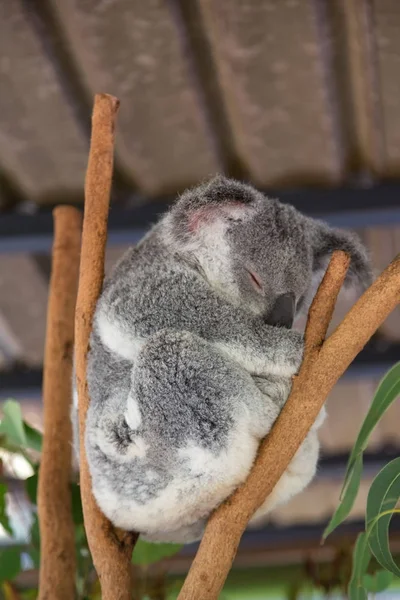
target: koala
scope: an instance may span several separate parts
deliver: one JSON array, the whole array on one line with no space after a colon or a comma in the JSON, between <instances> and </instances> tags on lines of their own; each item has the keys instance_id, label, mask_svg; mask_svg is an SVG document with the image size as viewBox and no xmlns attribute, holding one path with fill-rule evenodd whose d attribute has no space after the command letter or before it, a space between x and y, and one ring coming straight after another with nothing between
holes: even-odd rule
<instances>
[{"instance_id":1,"label":"koala","mask_svg":"<svg viewBox=\"0 0 400 600\"><path fill-rule=\"evenodd\" d=\"M85 446L96 500L104 513L118 528L137 531L147 541L189 543L201 538L209 514L244 482L252 466L260 441L269 433L290 392L292 379L299 369L303 355L303 335L292 327L294 318L307 309L334 250L345 250L352 260L345 284L362 289L371 284L371 270L366 250L355 236L304 216L293 207L267 197L249 185L220 176L185 192L136 247L129 249L105 281L96 309L89 353L87 377L91 402L87 417ZM251 521L253 526L278 506L305 488L316 472L319 449L317 431L326 416L324 408L284 474Z\"/></svg>"}]
</instances>

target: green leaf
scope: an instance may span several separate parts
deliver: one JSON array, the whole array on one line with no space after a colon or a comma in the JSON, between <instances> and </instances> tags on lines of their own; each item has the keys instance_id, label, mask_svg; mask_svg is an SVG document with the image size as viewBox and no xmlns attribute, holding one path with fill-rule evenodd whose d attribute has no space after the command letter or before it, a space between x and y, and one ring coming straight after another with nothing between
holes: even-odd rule
<instances>
[{"instance_id":1,"label":"green leaf","mask_svg":"<svg viewBox=\"0 0 400 600\"><path fill-rule=\"evenodd\" d=\"M31 527L30 534L30 539L31 547L32 545L35 549L40 550L40 534L38 516L36 513Z\"/></svg>"},{"instance_id":2,"label":"green leaf","mask_svg":"<svg viewBox=\"0 0 400 600\"><path fill-rule=\"evenodd\" d=\"M358 493L363 469L363 459L361 453L356 459L351 471L350 476L347 482L346 487L342 493L342 499L337 508L323 534L323 539L324 539L345 520L351 511Z\"/></svg>"},{"instance_id":3,"label":"green leaf","mask_svg":"<svg viewBox=\"0 0 400 600\"><path fill-rule=\"evenodd\" d=\"M38 472L35 472L33 475L25 479L24 483L27 494L31 503L36 505L37 503L37 499L38 477Z\"/></svg>"},{"instance_id":4,"label":"green leaf","mask_svg":"<svg viewBox=\"0 0 400 600\"><path fill-rule=\"evenodd\" d=\"M360 459L362 460L362 453L366 449L371 434L377 424L385 412L400 394L400 363L397 363L384 377L380 383L376 391L369 410L364 420L349 458L341 495L341 503L332 518L324 532L323 539L325 539L348 515L352 508L358 492L359 484L354 479L357 475ZM345 509L340 508L343 502L347 503ZM361 472L359 478L361 478Z\"/></svg>"},{"instance_id":5,"label":"green leaf","mask_svg":"<svg viewBox=\"0 0 400 600\"><path fill-rule=\"evenodd\" d=\"M86 533L83 524L80 524L75 527L75 543L77 547L87 547Z\"/></svg>"},{"instance_id":6,"label":"green leaf","mask_svg":"<svg viewBox=\"0 0 400 600\"><path fill-rule=\"evenodd\" d=\"M43 437L41 433L32 427L22 419L22 414L20 404L12 400L7 400L3 406L3 411L4 415L0 423L0 446L12 452L16 452L29 449L41 452Z\"/></svg>"},{"instance_id":7,"label":"green leaf","mask_svg":"<svg viewBox=\"0 0 400 600\"><path fill-rule=\"evenodd\" d=\"M28 424L24 420L24 424L23 422L27 442L26 445L29 448L38 452L42 452L43 435L37 430L33 428Z\"/></svg>"},{"instance_id":8,"label":"green leaf","mask_svg":"<svg viewBox=\"0 0 400 600\"><path fill-rule=\"evenodd\" d=\"M21 449L17 445L10 443L10 442L5 434L0 430L0 448L5 450L8 452L17 452ZM0 423L0 429L1 427L1 421Z\"/></svg>"},{"instance_id":9,"label":"green leaf","mask_svg":"<svg viewBox=\"0 0 400 600\"><path fill-rule=\"evenodd\" d=\"M367 503L366 518L366 527L370 549L380 564L386 569L395 575L400 577L400 569L394 561L390 551L389 540L389 529L390 523L393 513L391 512L395 507L400 497L400 457L388 463L378 474L375 478L369 491Z\"/></svg>"},{"instance_id":10,"label":"green leaf","mask_svg":"<svg viewBox=\"0 0 400 600\"><path fill-rule=\"evenodd\" d=\"M400 361L388 371L381 381L375 393L369 410L365 418L349 459L349 464L355 461L357 455L366 449L370 436L375 427L385 412L400 394Z\"/></svg>"},{"instance_id":11,"label":"green leaf","mask_svg":"<svg viewBox=\"0 0 400 600\"><path fill-rule=\"evenodd\" d=\"M31 526L30 533L30 543L29 554L36 568L40 568L40 534L38 516L39 515L35 514L34 519Z\"/></svg>"},{"instance_id":12,"label":"green leaf","mask_svg":"<svg viewBox=\"0 0 400 600\"><path fill-rule=\"evenodd\" d=\"M36 589L30 589L32 590L28 590L21 592L20 593L21 599L24 600L37 600L38 594L38 590Z\"/></svg>"},{"instance_id":13,"label":"green leaf","mask_svg":"<svg viewBox=\"0 0 400 600\"><path fill-rule=\"evenodd\" d=\"M34 548L30 548L28 553L33 563L35 568L38 569L40 568L40 552L38 549Z\"/></svg>"},{"instance_id":14,"label":"green leaf","mask_svg":"<svg viewBox=\"0 0 400 600\"><path fill-rule=\"evenodd\" d=\"M27 441L20 404L17 401L9 400L4 403L2 408L4 416L0 424L0 434L5 434L9 442L26 448Z\"/></svg>"},{"instance_id":15,"label":"green leaf","mask_svg":"<svg viewBox=\"0 0 400 600\"><path fill-rule=\"evenodd\" d=\"M166 544L150 543L139 538L137 541L133 552L132 559L133 564L140 565L148 565L159 561L165 558L173 555L179 552L183 546L179 544Z\"/></svg>"},{"instance_id":16,"label":"green leaf","mask_svg":"<svg viewBox=\"0 0 400 600\"><path fill-rule=\"evenodd\" d=\"M2 525L5 530L9 535L13 536L13 532L10 525L8 516L6 510L6 501L7 487L4 483L0 483L0 525Z\"/></svg>"},{"instance_id":17,"label":"green leaf","mask_svg":"<svg viewBox=\"0 0 400 600\"><path fill-rule=\"evenodd\" d=\"M80 486L75 483L71 483L71 492L72 510L72 514L75 525L83 524L83 512L81 498L80 490Z\"/></svg>"},{"instance_id":18,"label":"green leaf","mask_svg":"<svg viewBox=\"0 0 400 600\"><path fill-rule=\"evenodd\" d=\"M363 585L368 592L374 593L378 593L383 591L388 588L391 584L394 577L392 573L388 571L384 570L380 570L373 574L374 575L366 574L363 577Z\"/></svg>"},{"instance_id":19,"label":"green leaf","mask_svg":"<svg viewBox=\"0 0 400 600\"><path fill-rule=\"evenodd\" d=\"M20 558L20 549L12 547L11 547L0 550L0 582L5 581L11 581L17 576L21 569Z\"/></svg>"},{"instance_id":20,"label":"green leaf","mask_svg":"<svg viewBox=\"0 0 400 600\"><path fill-rule=\"evenodd\" d=\"M368 545L367 535L364 531L357 538L353 555L353 561L351 578L348 589L349 600L367 600L367 592L363 586L363 578L367 570L371 558L371 554Z\"/></svg>"}]
</instances>

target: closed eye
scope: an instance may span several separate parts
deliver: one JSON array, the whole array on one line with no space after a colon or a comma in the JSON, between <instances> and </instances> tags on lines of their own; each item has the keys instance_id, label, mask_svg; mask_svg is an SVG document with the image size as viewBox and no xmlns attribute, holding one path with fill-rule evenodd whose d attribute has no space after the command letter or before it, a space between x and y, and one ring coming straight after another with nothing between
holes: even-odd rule
<instances>
[{"instance_id":1,"label":"closed eye","mask_svg":"<svg viewBox=\"0 0 400 600\"><path fill-rule=\"evenodd\" d=\"M254 288L259 292L263 292L263 286L261 280L257 274L253 271L249 270L248 271L249 276Z\"/></svg>"}]
</instances>

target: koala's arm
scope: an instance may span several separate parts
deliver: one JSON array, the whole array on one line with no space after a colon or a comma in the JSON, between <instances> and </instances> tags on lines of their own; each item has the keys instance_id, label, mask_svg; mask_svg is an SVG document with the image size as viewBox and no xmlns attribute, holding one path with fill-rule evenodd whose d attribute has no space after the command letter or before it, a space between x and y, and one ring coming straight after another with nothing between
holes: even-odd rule
<instances>
[{"instance_id":1,"label":"koala's arm","mask_svg":"<svg viewBox=\"0 0 400 600\"><path fill-rule=\"evenodd\" d=\"M303 352L303 338L297 331L268 326L260 317L256 317L231 304L204 282L200 276L189 271L185 274L173 272L164 264L162 269L148 272L142 277L133 277L134 285L130 294L125 292L130 289L124 279L112 281L102 298L99 307L98 323L107 318L109 324L115 324L125 333L144 340L161 329L168 328L192 332L210 342L252 374L261 376L272 374L290 376L299 369ZM120 297L124 298L123 311L121 311ZM102 340L107 346L107 338Z\"/></svg>"},{"instance_id":2,"label":"koala's arm","mask_svg":"<svg viewBox=\"0 0 400 600\"><path fill-rule=\"evenodd\" d=\"M252 318L238 309L232 310L220 320L213 322L208 330L208 337L218 348L254 375L263 376L273 375L284 376L290 376L297 372L303 356L303 337L298 331L267 325L259 318Z\"/></svg>"}]
</instances>

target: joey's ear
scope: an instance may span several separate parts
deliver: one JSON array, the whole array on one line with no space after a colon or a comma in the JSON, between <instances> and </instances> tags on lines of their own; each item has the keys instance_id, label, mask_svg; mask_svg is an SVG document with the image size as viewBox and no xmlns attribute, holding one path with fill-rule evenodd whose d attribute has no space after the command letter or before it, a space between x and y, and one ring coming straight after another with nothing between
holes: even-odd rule
<instances>
[{"instance_id":1,"label":"joey's ear","mask_svg":"<svg viewBox=\"0 0 400 600\"><path fill-rule=\"evenodd\" d=\"M312 228L313 262L313 274L316 278L320 277L327 267L332 253L337 250L341 250L348 254L351 260L347 276L345 282L346 287L351 286L364 290L370 286L373 280L373 275L370 260L366 249L358 237L354 234L347 231L329 227L325 224L317 221L312 221Z\"/></svg>"}]
</instances>

